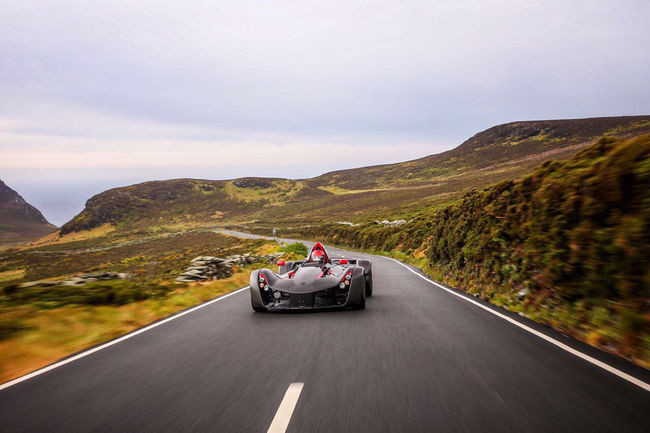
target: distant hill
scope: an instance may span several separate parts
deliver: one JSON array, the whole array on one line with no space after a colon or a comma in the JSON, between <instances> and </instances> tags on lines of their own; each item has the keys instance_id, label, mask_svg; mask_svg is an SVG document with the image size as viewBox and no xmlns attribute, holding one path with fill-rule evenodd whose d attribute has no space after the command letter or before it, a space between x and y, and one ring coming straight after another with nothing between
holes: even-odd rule
<instances>
[{"instance_id":1,"label":"distant hill","mask_svg":"<svg viewBox=\"0 0 650 433\"><path fill-rule=\"evenodd\" d=\"M28 203L15 191L9 187L0 179L0 244L12 244L32 240L43 236L56 230L56 226L49 223L44 217L39 210Z\"/></svg>"},{"instance_id":2,"label":"distant hill","mask_svg":"<svg viewBox=\"0 0 650 433\"><path fill-rule=\"evenodd\" d=\"M92 197L82 212L61 228L63 234L97 227L108 223L116 226L119 231L164 230L195 225L244 223L249 224L262 223L284 225L305 224L339 220L357 221L375 218L409 216L457 199L463 191L518 177L529 172L546 159L564 160L605 135L628 137L650 132L650 115L585 119L515 122L493 127L472 137L453 150L406 162L331 172L311 179L246 178L233 180L213 180L179 179L149 182L110 190Z\"/></svg>"},{"instance_id":3,"label":"distant hill","mask_svg":"<svg viewBox=\"0 0 650 433\"><path fill-rule=\"evenodd\" d=\"M541 155L545 157L566 156L565 150L572 152L605 135L615 135L621 137L638 135L650 131L650 116L627 116L619 117L513 122L492 127L473 136L454 149L445 152L406 162L331 172L314 179L312 183L320 185L335 185L342 188L353 189L364 189L420 183L428 183L433 179L457 175L499 164L513 163Z\"/></svg>"}]
</instances>

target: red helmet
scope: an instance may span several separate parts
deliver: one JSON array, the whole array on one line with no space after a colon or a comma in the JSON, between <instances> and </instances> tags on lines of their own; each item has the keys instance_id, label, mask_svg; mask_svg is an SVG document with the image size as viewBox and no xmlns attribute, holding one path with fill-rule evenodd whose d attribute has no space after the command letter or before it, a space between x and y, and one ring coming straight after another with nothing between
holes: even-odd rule
<instances>
[{"instance_id":1,"label":"red helmet","mask_svg":"<svg viewBox=\"0 0 650 433\"><path fill-rule=\"evenodd\" d=\"M324 260L325 256L322 250L315 250L313 252L312 250L311 259L313 261L320 261Z\"/></svg>"}]
</instances>

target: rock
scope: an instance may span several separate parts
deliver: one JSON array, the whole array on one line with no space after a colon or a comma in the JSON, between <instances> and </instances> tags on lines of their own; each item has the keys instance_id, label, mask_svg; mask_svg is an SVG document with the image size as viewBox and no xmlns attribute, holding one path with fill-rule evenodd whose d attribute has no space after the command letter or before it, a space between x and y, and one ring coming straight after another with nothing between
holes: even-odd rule
<instances>
[{"instance_id":1,"label":"rock","mask_svg":"<svg viewBox=\"0 0 650 433\"><path fill-rule=\"evenodd\" d=\"M362 225L359 223L355 223L347 221L338 221L337 224L345 225L353 227L356 227Z\"/></svg>"},{"instance_id":2,"label":"rock","mask_svg":"<svg viewBox=\"0 0 650 433\"><path fill-rule=\"evenodd\" d=\"M185 277L177 277L175 280L179 282L196 282L197 280L197 279Z\"/></svg>"},{"instance_id":3,"label":"rock","mask_svg":"<svg viewBox=\"0 0 650 433\"><path fill-rule=\"evenodd\" d=\"M251 178L244 178L233 181L233 185L242 188L260 188L264 189L269 188L273 185L266 181L261 179Z\"/></svg>"},{"instance_id":4,"label":"rock","mask_svg":"<svg viewBox=\"0 0 650 433\"><path fill-rule=\"evenodd\" d=\"M64 281L63 280L63 285L68 286L72 286L81 285L85 283L87 279L80 277L72 277L68 279Z\"/></svg>"},{"instance_id":5,"label":"rock","mask_svg":"<svg viewBox=\"0 0 650 433\"><path fill-rule=\"evenodd\" d=\"M394 227L402 225L407 223L407 221L402 219L398 220L391 221L389 220L375 221L375 223L380 225Z\"/></svg>"},{"instance_id":6,"label":"rock","mask_svg":"<svg viewBox=\"0 0 650 433\"><path fill-rule=\"evenodd\" d=\"M34 281L32 282L28 282L20 284L21 289L22 288L30 288L38 286L51 286L60 283L57 281Z\"/></svg>"},{"instance_id":7,"label":"rock","mask_svg":"<svg viewBox=\"0 0 650 433\"><path fill-rule=\"evenodd\" d=\"M518 292L518 296L519 300L524 300L522 299L526 298L529 293L529 289L528 288L524 288Z\"/></svg>"},{"instance_id":8,"label":"rock","mask_svg":"<svg viewBox=\"0 0 650 433\"><path fill-rule=\"evenodd\" d=\"M61 284L61 282L59 281L42 281L40 285L45 287L49 287L54 286Z\"/></svg>"}]
</instances>

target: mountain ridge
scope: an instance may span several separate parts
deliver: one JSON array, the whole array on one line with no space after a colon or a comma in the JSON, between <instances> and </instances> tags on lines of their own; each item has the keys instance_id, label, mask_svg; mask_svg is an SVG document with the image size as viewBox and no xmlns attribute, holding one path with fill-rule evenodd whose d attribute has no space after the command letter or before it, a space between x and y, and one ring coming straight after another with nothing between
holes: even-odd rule
<instances>
[{"instance_id":1,"label":"mountain ridge","mask_svg":"<svg viewBox=\"0 0 650 433\"><path fill-rule=\"evenodd\" d=\"M477 158L484 155L485 151L491 146L508 143L509 147L503 146L501 160L512 159L529 153L534 150L535 145L543 144L548 150L573 144L577 144L581 141L588 141L597 139L604 135L618 135L625 136L629 134L637 135L641 133L650 131L650 116L646 115L638 116L624 116L570 119L517 121L496 125L475 134L456 147L440 153L398 163L386 164L329 172L316 178L326 178L352 170L367 172L372 172L378 169L398 169L402 166L409 166L416 171L434 163L450 164L451 160L469 156L475 153ZM473 159L472 164L481 163Z\"/></svg>"},{"instance_id":2,"label":"mountain ridge","mask_svg":"<svg viewBox=\"0 0 650 433\"><path fill-rule=\"evenodd\" d=\"M16 243L36 239L56 230L56 226L49 223L40 211L29 203L19 194L7 185L4 181L0 180L0 244Z\"/></svg>"}]
</instances>

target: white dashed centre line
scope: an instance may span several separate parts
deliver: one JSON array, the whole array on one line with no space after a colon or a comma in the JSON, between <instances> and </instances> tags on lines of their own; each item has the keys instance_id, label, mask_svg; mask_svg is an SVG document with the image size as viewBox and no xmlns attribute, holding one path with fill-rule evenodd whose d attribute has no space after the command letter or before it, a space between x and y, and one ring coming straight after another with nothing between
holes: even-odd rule
<instances>
[{"instance_id":1,"label":"white dashed centre line","mask_svg":"<svg viewBox=\"0 0 650 433\"><path fill-rule=\"evenodd\" d=\"M268 433L284 433L288 426L292 415L302 390L304 383L291 383L288 388L272 422L267 432Z\"/></svg>"}]
</instances>

